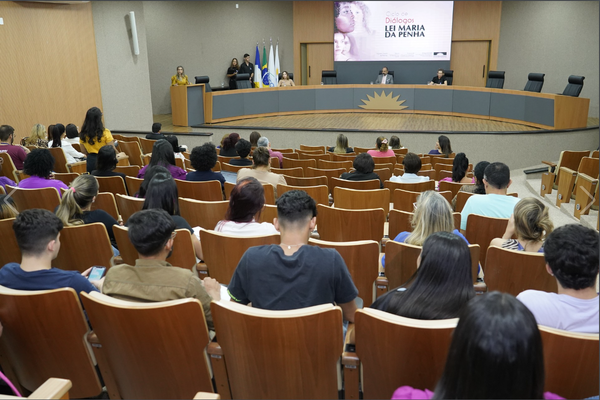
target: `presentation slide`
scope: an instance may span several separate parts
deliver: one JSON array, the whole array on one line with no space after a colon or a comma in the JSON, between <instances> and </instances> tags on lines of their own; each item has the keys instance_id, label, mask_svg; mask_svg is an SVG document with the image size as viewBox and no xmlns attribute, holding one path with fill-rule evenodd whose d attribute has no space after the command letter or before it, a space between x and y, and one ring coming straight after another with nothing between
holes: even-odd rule
<instances>
[{"instance_id":1,"label":"presentation slide","mask_svg":"<svg viewBox=\"0 0 600 400\"><path fill-rule=\"evenodd\" d=\"M349 2L334 2L334 61L432 61L439 60L450 61L453 13L453 1L351 1Z\"/></svg>"}]
</instances>

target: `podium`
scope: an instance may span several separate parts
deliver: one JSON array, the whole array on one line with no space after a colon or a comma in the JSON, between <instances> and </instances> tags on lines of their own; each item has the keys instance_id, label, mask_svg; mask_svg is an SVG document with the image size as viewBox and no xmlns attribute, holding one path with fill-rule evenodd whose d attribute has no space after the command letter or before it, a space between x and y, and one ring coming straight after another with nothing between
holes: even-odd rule
<instances>
[{"instance_id":1,"label":"podium","mask_svg":"<svg viewBox=\"0 0 600 400\"><path fill-rule=\"evenodd\" d=\"M205 120L204 105L205 84L193 84L195 85L177 86L171 86L170 88L172 115L173 125L178 126L190 126L204 124Z\"/></svg>"}]
</instances>

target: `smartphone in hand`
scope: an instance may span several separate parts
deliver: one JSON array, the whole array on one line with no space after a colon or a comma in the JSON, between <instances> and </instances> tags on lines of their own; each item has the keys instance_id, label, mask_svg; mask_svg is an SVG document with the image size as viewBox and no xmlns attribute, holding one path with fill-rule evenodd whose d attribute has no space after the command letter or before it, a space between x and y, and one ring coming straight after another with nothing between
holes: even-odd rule
<instances>
[{"instance_id":1,"label":"smartphone in hand","mask_svg":"<svg viewBox=\"0 0 600 400\"><path fill-rule=\"evenodd\" d=\"M88 280L100 280L103 276L107 268L103 267L98 267L94 266L88 276Z\"/></svg>"}]
</instances>

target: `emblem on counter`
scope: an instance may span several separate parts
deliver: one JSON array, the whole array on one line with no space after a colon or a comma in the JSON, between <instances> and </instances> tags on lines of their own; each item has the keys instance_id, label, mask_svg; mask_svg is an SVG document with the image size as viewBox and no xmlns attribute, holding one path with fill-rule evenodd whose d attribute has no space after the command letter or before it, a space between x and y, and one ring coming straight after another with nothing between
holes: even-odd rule
<instances>
[{"instance_id":1,"label":"emblem on counter","mask_svg":"<svg viewBox=\"0 0 600 400\"><path fill-rule=\"evenodd\" d=\"M368 100L362 99L361 100L365 105L359 105L360 108L371 110L402 110L408 108L408 106L401 106L406 100L399 101L400 94L392 98L392 92L386 95L383 89L380 95L374 92L374 96L367 95Z\"/></svg>"}]
</instances>

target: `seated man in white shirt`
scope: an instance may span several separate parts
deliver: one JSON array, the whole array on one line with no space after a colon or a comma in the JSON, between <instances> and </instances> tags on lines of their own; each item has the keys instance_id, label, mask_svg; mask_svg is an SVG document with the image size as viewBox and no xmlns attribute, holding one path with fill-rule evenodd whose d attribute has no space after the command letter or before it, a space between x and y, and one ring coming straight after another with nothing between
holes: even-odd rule
<instances>
[{"instance_id":1,"label":"seated man in white shirt","mask_svg":"<svg viewBox=\"0 0 600 400\"><path fill-rule=\"evenodd\" d=\"M599 333L599 300L595 285L599 269L599 237L598 232L578 224L570 224L558 228L549 235L544 246L547 272L556 278L558 289L556 294L534 290L526 290L518 295L517 299L527 306L535 317L538 324L564 330L583 333Z\"/></svg>"},{"instance_id":2,"label":"seated man in white shirt","mask_svg":"<svg viewBox=\"0 0 600 400\"><path fill-rule=\"evenodd\" d=\"M474 195L469 197L461 213L461 230L466 231L468 215L475 214L498 218L509 218L513 211L514 207L520 199L511 196L507 196L507 190L512 182L510 178L510 170L506 164L499 162L494 162L485 168L483 181L486 192L486 195Z\"/></svg>"},{"instance_id":3,"label":"seated man in white shirt","mask_svg":"<svg viewBox=\"0 0 600 400\"><path fill-rule=\"evenodd\" d=\"M376 84L393 84L393 76L388 74L388 68L383 66L382 70L382 74L381 74L377 77Z\"/></svg>"},{"instance_id":4,"label":"seated man in white shirt","mask_svg":"<svg viewBox=\"0 0 600 400\"><path fill-rule=\"evenodd\" d=\"M414 153L407 153L402 162L404 169L404 174L397 176L391 176L390 181L402 183L416 183L430 180L428 176L420 176L416 174L421 170L422 163L420 157Z\"/></svg>"}]
</instances>

